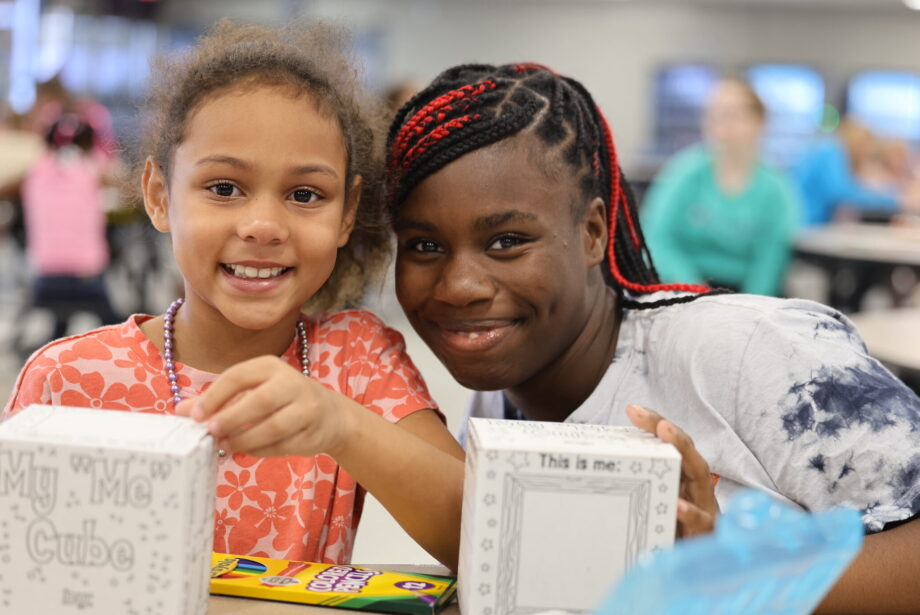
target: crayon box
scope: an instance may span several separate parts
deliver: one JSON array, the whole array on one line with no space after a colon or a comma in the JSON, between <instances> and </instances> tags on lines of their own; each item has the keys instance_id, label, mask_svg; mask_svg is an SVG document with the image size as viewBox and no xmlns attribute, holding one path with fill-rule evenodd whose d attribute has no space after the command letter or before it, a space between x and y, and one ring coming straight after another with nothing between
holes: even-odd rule
<instances>
[{"instance_id":1,"label":"crayon box","mask_svg":"<svg viewBox=\"0 0 920 615\"><path fill-rule=\"evenodd\" d=\"M411 615L432 615L453 598L455 583L453 578L412 573L406 573L347 565L325 564L215 553L212 557L211 593L218 594L332 607Z\"/></svg>"}]
</instances>

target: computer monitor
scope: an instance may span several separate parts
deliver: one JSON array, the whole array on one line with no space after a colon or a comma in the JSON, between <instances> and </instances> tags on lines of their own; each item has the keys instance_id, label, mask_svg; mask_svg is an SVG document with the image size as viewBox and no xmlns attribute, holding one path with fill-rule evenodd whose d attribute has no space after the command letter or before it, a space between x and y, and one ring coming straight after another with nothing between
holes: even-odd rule
<instances>
[{"instance_id":1,"label":"computer monitor","mask_svg":"<svg viewBox=\"0 0 920 615\"><path fill-rule=\"evenodd\" d=\"M719 78L719 71L715 66L702 63L685 63L663 66L657 73L655 79L655 154L661 156L668 156L680 149L699 141L701 137L700 126L701 114L712 90Z\"/></svg>"},{"instance_id":2,"label":"computer monitor","mask_svg":"<svg viewBox=\"0 0 920 615\"><path fill-rule=\"evenodd\" d=\"M846 107L848 115L860 122L880 137L920 141L920 74L910 71L884 70L867 70L856 75L850 79L847 90Z\"/></svg>"},{"instance_id":3,"label":"computer monitor","mask_svg":"<svg viewBox=\"0 0 920 615\"><path fill-rule=\"evenodd\" d=\"M763 64L751 65L745 72L745 77L768 109L763 144L764 159L780 166L787 166L795 161L814 136L823 116L825 101L825 87L824 80L820 73L810 66L797 64Z\"/></svg>"}]
</instances>

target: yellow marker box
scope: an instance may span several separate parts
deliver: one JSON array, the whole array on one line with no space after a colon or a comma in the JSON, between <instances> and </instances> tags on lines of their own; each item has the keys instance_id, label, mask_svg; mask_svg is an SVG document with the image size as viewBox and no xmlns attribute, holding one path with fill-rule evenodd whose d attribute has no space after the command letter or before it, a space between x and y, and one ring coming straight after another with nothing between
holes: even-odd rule
<instances>
[{"instance_id":1,"label":"yellow marker box","mask_svg":"<svg viewBox=\"0 0 920 615\"><path fill-rule=\"evenodd\" d=\"M433 615L454 596L455 580L449 577L406 573L346 565L324 564L212 553L211 594L226 595L350 609L413 615Z\"/></svg>"}]
</instances>

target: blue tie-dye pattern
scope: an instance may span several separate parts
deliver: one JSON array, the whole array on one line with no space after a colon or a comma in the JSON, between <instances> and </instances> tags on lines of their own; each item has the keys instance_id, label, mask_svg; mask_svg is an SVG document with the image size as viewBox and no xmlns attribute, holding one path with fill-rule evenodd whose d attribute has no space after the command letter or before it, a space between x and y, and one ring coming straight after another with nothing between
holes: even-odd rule
<instances>
[{"instance_id":1,"label":"blue tie-dye pattern","mask_svg":"<svg viewBox=\"0 0 920 615\"><path fill-rule=\"evenodd\" d=\"M866 531L877 532L920 513L920 399L868 354L858 332L843 314L811 302L738 295L713 297L663 309L625 312L615 358L597 391L567 420L586 423L629 424L623 409L627 403L640 403L664 413L691 434L713 471L723 476L716 489L719 500L729 497L740 486L756 486L811 511L842 505L862 510ZM494 403L495 416L501 416L500 393ZM668 298L663 293L649 299Z\"/></svg>"},{"instance_id":2,"label":"blue tie-dye pattern","mask_svg":"<svg viewBox=\"0 0 920 615\"><path fill-rule=\"evenodd\" d=\"M792 386L781 407L786 411L782 416L783 426L790 441L794 440L803 434L812 431L822 438L839 436L841 431L859 424L868 426L875 432L896 425L896 419L902 419L914 432L920 424L920 401L914 393L876 362L869 360L858 366L831 365L819 368L812 379ZM819 421L815 414L816 408L832 416Z\"/></svg>"}]
</instances>

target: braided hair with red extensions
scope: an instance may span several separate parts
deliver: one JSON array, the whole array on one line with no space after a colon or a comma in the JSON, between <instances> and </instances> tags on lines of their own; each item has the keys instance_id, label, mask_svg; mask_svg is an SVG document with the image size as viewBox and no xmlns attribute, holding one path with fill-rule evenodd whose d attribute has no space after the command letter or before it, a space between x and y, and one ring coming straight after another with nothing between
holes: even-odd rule
<instances>
[{"instance_id":1,"label":"braided hair with red extensions","mask_svg":"<svg viewBox=\"0 0 920 615\"><path fill-rule=\"evenodd\" d=\"M607 205L609 236L604 271L605 281L621 294L641 295L662 291L680 291L689 294L661 301L641 302L622 297L626 307L642 309L690 301L702 295L722 292L702 285L661 283L638 222L636 199L620 168L610 127L591 96L581 83L538 64L487 65L470 63L445 70L426 88L413 97L397 113L388 132L387 184L389 205L394 218L411 190L427 177L467 153L530 130L550 149L558 150L564 164L579 176L586 203L594 197L602 197Z\"/></svg>"}]
</instances>

